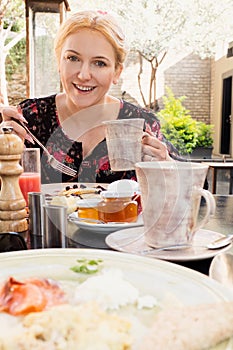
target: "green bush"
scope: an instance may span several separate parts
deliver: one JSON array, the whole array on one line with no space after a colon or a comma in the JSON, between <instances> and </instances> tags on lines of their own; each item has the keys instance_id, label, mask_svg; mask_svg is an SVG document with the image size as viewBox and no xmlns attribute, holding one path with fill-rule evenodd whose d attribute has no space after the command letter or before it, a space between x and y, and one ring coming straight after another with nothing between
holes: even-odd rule
<instances>
[{"instance_id":1,"label":"green bush","mask_svg":"<svg viewBox=\"0 0 233 350\"><path fill-rule=\"evenodd\" d=\"M166 138L179 150L180 154L186 155L191 153L194 148L204 146L211 146L213 143L212 132L213 134L213 126L197 121L191 117L188 110L184 107L182 103L186 98L186 96L182 96L176 99L171 89L167 88L167 96L163 96L164 108L158 112L158 116L161 122L161 130Z\"/></svg>"},{"instance_id":2,"label":"green bush","mask_svg":"<svg viewBox=\"0 0 233 350\"><path fill-rule=\"evenodd\" d=\"M6 72L7 80L11 80L12 74L17 71L17 69L22 62L25 62L26 58L26 41L25 39L21 39L10 51L10 53L7 57L6 64Z\"/></svg>"},{"instance_id":3,"label":"green bush","mask_svg":"<svg viewBox=\"0 0 233 350\"><path fill-rule=\"evenodd\" d=\"M211 124L206 124L203 122L197 122L198 136L196 147L212 147L213 143L213 127L215 127Z\"/></svg>"}]
</instances>

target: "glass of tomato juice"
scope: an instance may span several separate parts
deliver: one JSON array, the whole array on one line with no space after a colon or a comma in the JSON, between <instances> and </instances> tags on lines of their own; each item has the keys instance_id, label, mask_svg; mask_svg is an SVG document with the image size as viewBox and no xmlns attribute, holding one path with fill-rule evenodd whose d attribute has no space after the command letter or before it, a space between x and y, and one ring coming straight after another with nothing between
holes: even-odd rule
<instances>
[{"instance_id":1,"label":"glass of tomato juice","mask_svg":"<svg viewBox=\"0 0 233 350\"><path fill-rule=\"evenodd\" d=\"M38 148L25 148L22 154L21 160L21 164L23 168L23 172L20 176L19 178L19 182L20 188L26 202L27 207L28 205L28 193L31 192L40 192L41 190L41 178L40 155L40 149Z\"/></svg>"}]
</instances>

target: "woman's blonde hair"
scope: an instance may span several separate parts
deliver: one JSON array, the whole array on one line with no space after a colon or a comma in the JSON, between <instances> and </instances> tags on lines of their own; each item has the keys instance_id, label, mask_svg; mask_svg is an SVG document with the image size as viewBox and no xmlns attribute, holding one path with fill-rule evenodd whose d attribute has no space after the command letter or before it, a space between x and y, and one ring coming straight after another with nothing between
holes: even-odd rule
<instances>
[{"instance_id":1,"label":"woman's blonde hair","mask_svg":"<svg viewBox=\"0 0 233 350\"><path fill-rule=\"evenodd\" d=\"M68 36L77 32L82 29L90 29L98 32L105 36L105 37L109 42L112 46L115 52L116 64L116 68L124 62L127 52L125 45L125 37L120 27L116 21L112 16L105 12L99 11L81 11L83 12L78 12L69 17L61 26L59 30L55 39L55 51L58 63L60 59L62 47L65 41Z\"/></svg>"}]
</instances>

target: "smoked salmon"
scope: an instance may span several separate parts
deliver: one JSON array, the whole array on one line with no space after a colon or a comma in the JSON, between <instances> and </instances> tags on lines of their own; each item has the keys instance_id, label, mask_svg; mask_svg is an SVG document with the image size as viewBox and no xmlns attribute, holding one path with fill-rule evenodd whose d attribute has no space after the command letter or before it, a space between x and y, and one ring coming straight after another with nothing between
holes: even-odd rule
<instances>
[{"instance_id":1,"label":"smoked salmon","mask_svg":"<svg viewBox=\"0 0 233 350\"><path fill-rule=\"evenodd\" d=\"M23 315L27 314L31 312L38 312L42 311L48 307L60 304L65 303L65 293L58 284L54 281L47 279L36 279L34 278L26 280L22 282L17 280L10 276L7 281L0 287L0 312L6 312L12 315Z\"/></svg>"}]
</instances>

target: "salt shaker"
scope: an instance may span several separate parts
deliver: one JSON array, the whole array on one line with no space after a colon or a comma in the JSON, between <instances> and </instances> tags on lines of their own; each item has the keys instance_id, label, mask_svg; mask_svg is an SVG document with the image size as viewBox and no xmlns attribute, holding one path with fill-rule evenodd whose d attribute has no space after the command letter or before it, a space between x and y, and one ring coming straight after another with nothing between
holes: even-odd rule
<instances>
[{"instance_id":1,"label":"salt shaker","mask_svg":"<svg viewBox=\"0 0 233 350\"><path fill-rule=\"evenodd\" d=\"M49 205L43 205L44 211L44 248L65 248L67 244L66 245L67 239L67 207L63 206Z\"/></svg>"},{"instance_id":2,"label":"salt shaker","mask_svg":"<svg viewBox=\"0 0 233 350\"><path fill-rule=\"evenodd\" d=\"M38 236L43 236L44 234L44 213L43 206L45 203L45 197L43 193L39 192L29 192L28 194L29 208L29 233Z\"/></svg>"}]
</instances>

